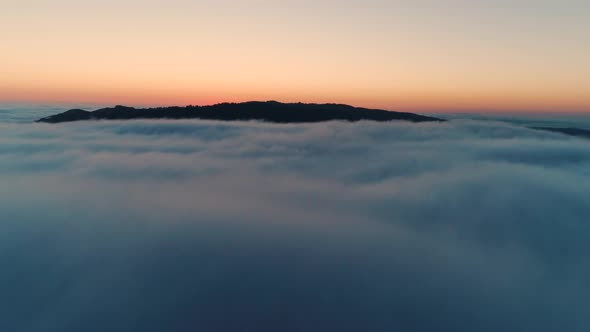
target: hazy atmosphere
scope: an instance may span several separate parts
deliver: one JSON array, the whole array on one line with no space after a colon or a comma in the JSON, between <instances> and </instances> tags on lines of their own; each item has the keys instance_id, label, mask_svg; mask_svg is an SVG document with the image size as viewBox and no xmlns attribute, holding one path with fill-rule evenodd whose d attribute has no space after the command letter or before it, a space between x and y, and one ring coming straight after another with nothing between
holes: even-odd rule
<instances>
[{"instance_id":1,"label":"hazy atmosphere","mask_svg":"<svg viewBox=\"0 0 590 332\"><path fill-rule=\"evenodd\" d=\"M0 332L577 332L590 332L590 33L590 1L516 0L381 1L149 0L0 0Z\"/></svg>"}]
</instances>

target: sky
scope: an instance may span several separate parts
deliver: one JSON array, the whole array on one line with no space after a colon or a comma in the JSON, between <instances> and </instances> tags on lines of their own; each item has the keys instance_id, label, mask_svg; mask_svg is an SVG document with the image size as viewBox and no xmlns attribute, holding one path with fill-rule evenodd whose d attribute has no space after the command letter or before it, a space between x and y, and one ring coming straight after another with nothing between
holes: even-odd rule
<instances>
[{"instance_id":1,"label":"sky","mask_svg":"<svg viewBox=\"0 0 590 332\"><path fill-rule=\"evenodd\" d=\"M315 102L334 102L396 110L431 112L442 111L487 111L590 112L590 2L581 0L446 1L430 0L405 1L357 0L323 1L129 0L35 0L0 0L0 36L2 43L0 58L0 102L44 102L149 105L208 104L227 101L268 100Z\"/></svg>"}]
</instances>

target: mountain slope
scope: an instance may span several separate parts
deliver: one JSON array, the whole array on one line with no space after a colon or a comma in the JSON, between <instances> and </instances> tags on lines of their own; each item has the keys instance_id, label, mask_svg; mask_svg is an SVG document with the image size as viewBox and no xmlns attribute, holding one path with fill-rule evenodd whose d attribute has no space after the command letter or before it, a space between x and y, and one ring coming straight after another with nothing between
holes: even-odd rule
<instances>
[{"instance_id":1,"label":"mountain slope","mask_svg":"<svg viewBox=\"0 0 590 332\"><path fill-rule=\"evenodd\" d=\"M590 140L590 130L578 128L569 128L547 127L532 127L530 128L538 130L549 131L559 133L571 136L581 137L584 138L589 138Z\"/></svg>"},{"instance_id":2,"label":"mountain slope","mask_svg":"<svg viewBox=\"0 0 590 332\"><path fill-rule=\"evenodd\" d=\"M445 121L438 118L424 116L412 113L397 112L374 109L359 108L347 105L337 104L320 104L282 103L273 101L263 102L225 103L208 106L166 107L154 108L136 108L121 106L96 110L91 112L78 109L74 109L37 120L37 122L55 123L88 120L156 119L202 119L231 121L242 120L256 120L280 123L302 123L328 121L332 120L355 121L366 120L381 121L402 120L415 122L434 121Z\"/></svg>"}]
</instances>

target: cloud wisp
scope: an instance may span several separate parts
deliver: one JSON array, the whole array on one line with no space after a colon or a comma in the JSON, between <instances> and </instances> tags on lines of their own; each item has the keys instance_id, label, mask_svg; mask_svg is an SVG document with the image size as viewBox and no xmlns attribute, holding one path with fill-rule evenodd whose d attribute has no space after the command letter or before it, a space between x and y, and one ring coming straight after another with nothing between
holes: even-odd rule
<instances>
[{"instance_id":1,"label":"cloud wisp","mask_svg":"<svg viewBox=\"0 0 590 332\"><path fill-rule=\"evenodd\" d=\"M582 140L495 122L455 121L444 123L324 123L297 125L195 121L110 121L50 125L0 124L0 264L6 268L0 275L1 331L492 331L585 331L590 328L587 281L590 276L590 143Z\"/></svg>"}]
</instances>

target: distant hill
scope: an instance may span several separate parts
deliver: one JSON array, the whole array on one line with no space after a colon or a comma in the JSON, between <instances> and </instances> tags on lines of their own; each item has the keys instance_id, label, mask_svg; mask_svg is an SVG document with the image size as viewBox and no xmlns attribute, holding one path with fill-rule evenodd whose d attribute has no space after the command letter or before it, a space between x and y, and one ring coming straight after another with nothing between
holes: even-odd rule
<instances>
[{"instance_id":1,"label":"distant hill","mask_svg":"<svg viewBox=\"0 0 590 332\"><path fill-rule=\"evenodd\" d=\"M293 103L282 103L274 101L260 102L225 103L207 106L166 107L152 108L137 108L122 106L118 106L90 111L75 109L40 119L35 122L57 123L86 120L115 120L138 119L201 119L230 121L245 120L255 120L278 123L304 123L328 121L334 120L351 121L369 120L378 121L404 120L414 122L439 121L446 121L442 119L410 113L361 108L340 104L315 104Z\"/></svg>"},{"instance_id":2,"label":"distant hill","mask_svg":"<svg viewBox=\"0 0 590 332\"><path fill-rule=\"evenodd\" d=\"M532 129L548 131L560 133L571 136L581 137L590 139L590 130L577 128L567 128L547 127L531 127Z\"/></svg>"}]
</instances>

